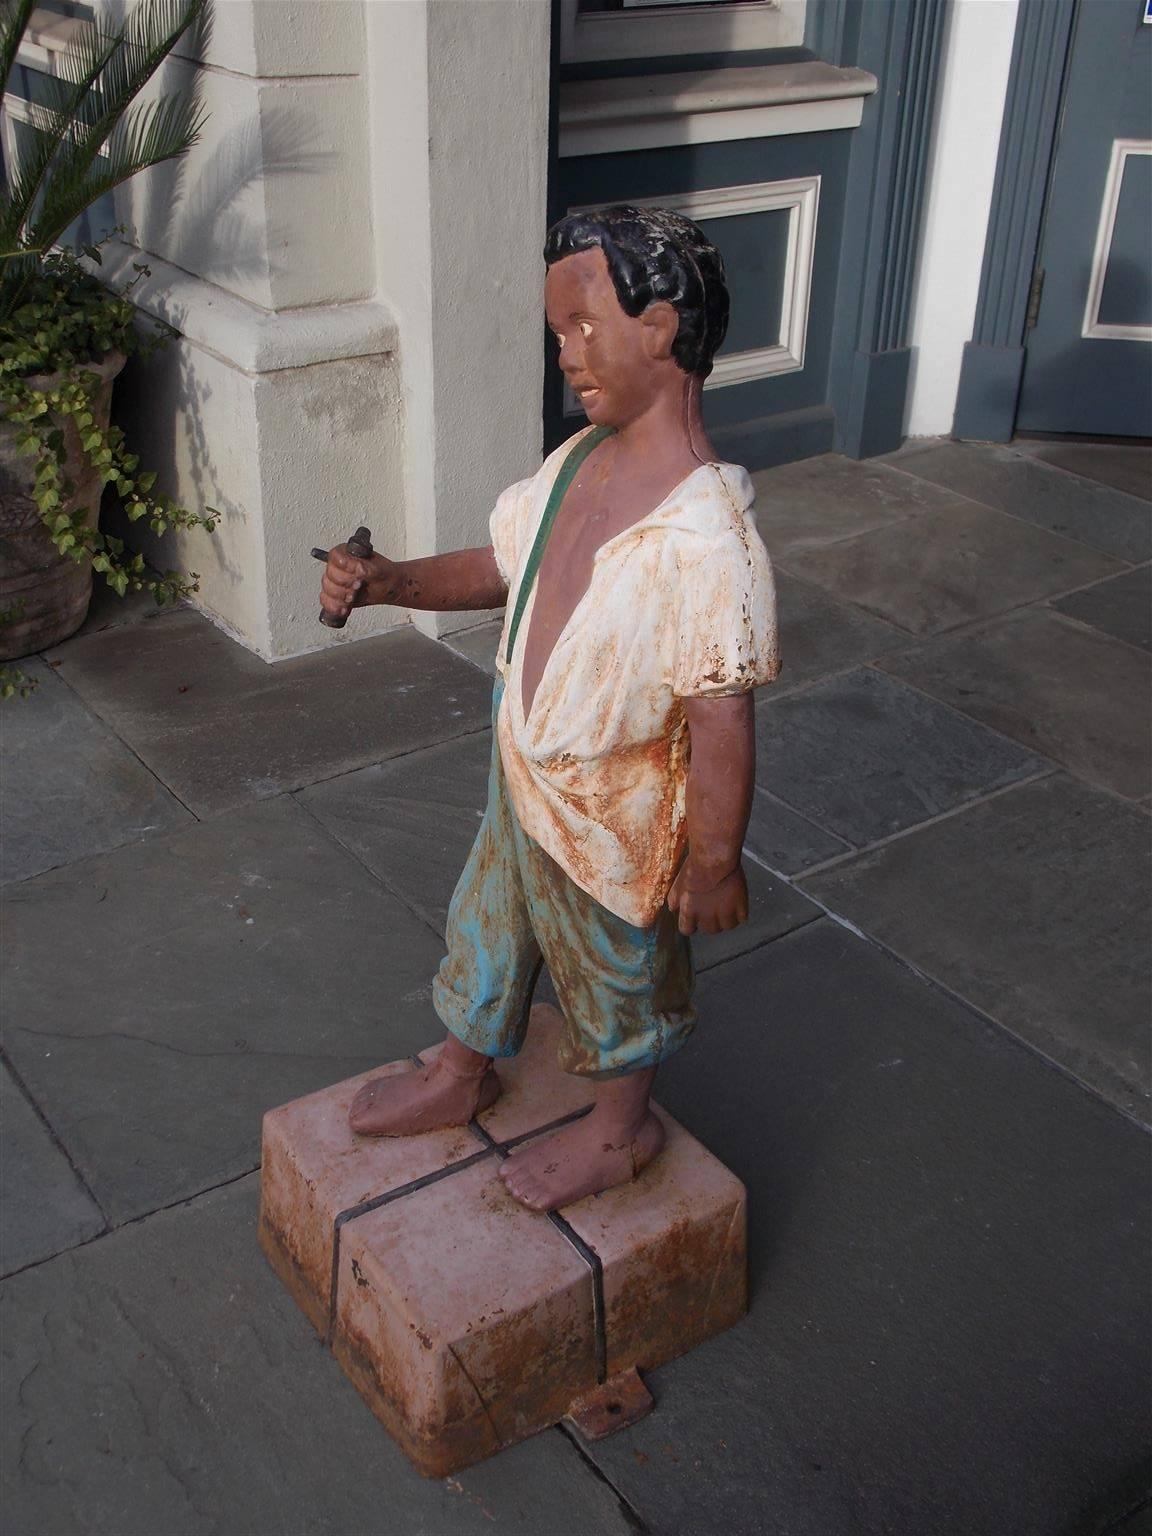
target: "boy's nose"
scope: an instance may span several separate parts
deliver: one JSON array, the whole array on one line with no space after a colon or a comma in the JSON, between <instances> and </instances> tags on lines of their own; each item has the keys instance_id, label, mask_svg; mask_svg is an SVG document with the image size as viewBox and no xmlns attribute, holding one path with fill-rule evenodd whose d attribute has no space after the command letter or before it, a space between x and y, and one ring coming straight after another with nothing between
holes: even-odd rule
<instances>
[{"instance_id":1,"label":"boy's nose","mask_svg":"<svg viewBox=\"0 0 1152 1536\"><path fill-rule=\"evenodd\" d=\"M583 349L575 345L571 338L566 338L559 355L559 366L567 378L579 373L583 363Z\"/></svg>"}]
</instances>

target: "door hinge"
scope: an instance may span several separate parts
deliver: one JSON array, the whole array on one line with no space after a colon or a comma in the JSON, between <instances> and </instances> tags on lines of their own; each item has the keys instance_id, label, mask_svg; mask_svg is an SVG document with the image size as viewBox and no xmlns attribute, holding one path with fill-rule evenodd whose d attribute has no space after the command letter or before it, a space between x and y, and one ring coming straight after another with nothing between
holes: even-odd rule
<instances>
[{"instance_id":1,"label":"door hinge","mask_svg":"<svg viewBox=\"0 0 1152 1536\"><path fill-rule=\"evenodd\" d=\"M1037 323L1041 302L1045 278L1045 268L1037 267L1033 274L1029 294L1025 322L1025 330L1034 328Z\"/></svg>"}]
</instances>

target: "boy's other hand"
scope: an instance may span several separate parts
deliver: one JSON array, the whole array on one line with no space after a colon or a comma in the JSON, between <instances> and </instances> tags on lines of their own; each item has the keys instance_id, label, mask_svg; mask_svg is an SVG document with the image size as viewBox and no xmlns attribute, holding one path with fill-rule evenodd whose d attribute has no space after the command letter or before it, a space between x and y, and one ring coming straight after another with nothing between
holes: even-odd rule
<instances>
[{"instance_id":1,"label":"boy's other hand","mask_svg":"<svg viewBox=\"0 0 1152 1536\"><path fill-rule=\"evenodd\" d=\"M708 935L732 929L746 921L748 916L748 890L741 864L716 884L702 888L703 878L692 868L690 856L674 880L667 899L668 908L678 914L680 934L690 935L698 931Z\"/></svg>"},{"instance_id":2,"label":"boy's other hand","mask_svg":"<svg viewBox=\"0 0 1152 1536\"><path fill-rule=\"evenodd\" d=\"M398 583L398 570L396 564L378 553L366 560L349 554L345 543L329 549L320 589L321 606L330 617L346 618L352 609L371 603L389 602Z\"/></svg>"}]
</instances>

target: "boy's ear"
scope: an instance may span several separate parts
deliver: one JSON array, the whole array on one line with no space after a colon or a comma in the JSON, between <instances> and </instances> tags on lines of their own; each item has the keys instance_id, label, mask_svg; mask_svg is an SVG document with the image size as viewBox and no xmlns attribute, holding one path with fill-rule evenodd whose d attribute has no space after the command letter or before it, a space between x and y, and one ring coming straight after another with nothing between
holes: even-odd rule
<instances>
[{"instance_id":1,"label":"boy's ear","mask_svg":"<svg viewBox=\"0 0 1152 1536\"><path fill-rule=\"evenodd\" d=\"M643 335L646 354L653 360L663 360L671 357L673 345L679 330L679 314L673 305L666 301L656 301L648 306L639 318L644 329Z\"/></svg>"}]
</instances>

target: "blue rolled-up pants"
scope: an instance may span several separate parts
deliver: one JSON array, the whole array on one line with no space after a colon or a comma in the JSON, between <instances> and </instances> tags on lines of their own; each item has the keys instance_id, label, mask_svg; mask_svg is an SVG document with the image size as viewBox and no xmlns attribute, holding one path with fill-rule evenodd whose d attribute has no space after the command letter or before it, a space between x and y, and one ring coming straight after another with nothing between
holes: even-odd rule
<instances>
[{"instance_id":1,"label":"blue rolled-up pants","mask_svg":"<svg viewBox=\"0 0 1152 1536\"><path fill-rule=\"evenodd\" d=\"M433 984L434 1007L445 1026L467 1046L490 1057L513 1057L523 1044L533 989L542 963L548 966L566 1023L558 1054L562 1069L599 1080L655 1066L681 1047L696 1022L692 1000L694 977L689 940L679 933L676 916L665 908L649 928L634 927L599 904L521 829L507 791L497 735L494 727L487 808L474 846L450 904L446 935L448 951ZM504 685L496 682L493 725Z\"/></svg>"}]
</instances>

